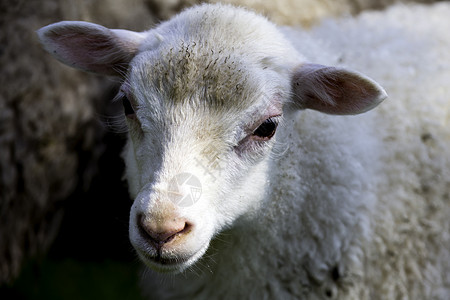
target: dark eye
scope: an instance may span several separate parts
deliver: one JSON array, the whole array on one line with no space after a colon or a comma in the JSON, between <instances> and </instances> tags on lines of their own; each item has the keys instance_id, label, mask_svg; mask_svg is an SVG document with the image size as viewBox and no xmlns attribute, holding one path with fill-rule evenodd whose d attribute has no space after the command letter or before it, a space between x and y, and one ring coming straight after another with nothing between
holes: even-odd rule
<instances>
[{"instance_id":1,"label":"dark eye","mask_svg":"<svg viewBox=\"0 0 450 300\"><path fill-rule=\"evenodd\" d=\"M126 116L126 117L131 118L135 118L135 112L127 96L124 95L122 98L122 103L124 108L124 112Z\"/></svg>"},{"instance_id":2,"label":"dark eye","mask_svg":"<svg viewBox=\"0 0 450 300\"><path fill-rule=\"evenodd\" d=\"M253 133L253 135L264 139L270 139L275 133L276 129L278 125L278 122L272 118L267 118Z\"/></svg>"}]
</instances>

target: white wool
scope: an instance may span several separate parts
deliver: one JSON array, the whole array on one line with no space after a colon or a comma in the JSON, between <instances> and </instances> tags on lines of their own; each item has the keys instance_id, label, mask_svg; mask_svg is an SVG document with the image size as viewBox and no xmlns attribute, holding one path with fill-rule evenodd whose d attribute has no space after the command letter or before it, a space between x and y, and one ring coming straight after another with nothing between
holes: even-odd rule
<instances>
[{"instance_id":1,"label":"white wool","mask_svg":"<svg viewBox=\"0 0 450 300\"><path fill-rule=\"evenodd\" d=\"M342 65L362 71L378 81L388 91L389 99L375 110L360 116L342 117L330 116L311 111L298 112L283 128L296 129L284 131L286 140L278 135L282 154L272 162L270 186L272 191L271 203L260 207L262 212L248 222L219 236L212 246L211 259L206 258L202 265L206 270L194 268L190 275L171 276L164 281L169 288L155 295L180 295L189 290L199 298L220 298L287 299L291 298L314 299L447 299L450 294L449 220L450 160L448 149L450 142L449 124L450 116L450 39L446 38L449 27L450 6L444 3L432 6L396 6L384 12L367 12L355 19L329 20L305 33L291 28L282 28L298 51L310 61L330 65ZM144 283L154 293L152 281L159 287L161 281L150 276ZM335 266L342 277L336 284L329 276ZM329 215L341 215L339 220L328 219Z\"/></svg>"},{"instance_id":2,"label":"white wool","mask_svg":"<svg viewBox=\"0 0 450 300\"><path fill-rule=\"evenodd\" d=\"M396 6L384 12L367 12L354 19L329 20L306 32L299 29L277 28L265 19L246 11L228 6L203 5L188 10L152 30L140 34L144 42L140 44L114 45L115 33L99 26L81 25L91 28L118 51L129 51L119 58L133 56L122 90L136 110L128 112L129 138L124 154L130 191L135 200L130 216L130 239L142 260L153 269L166 274L150 271L142 281L150 296L160 299L448 299L450 292L450 204L450 128L450 41L448 37L450 4L442 3L431 6ZM70 30L72 25L65 23L40 32L49 50L56 49L57 58L85 69L102 70L106 67L85 59L76 51L74 56L57 32ZM175 206L170 195L170 182L179 175L188 173L200 179L202 194L198 202L187 206ZM382 88L359 73L350 73L341 68L323 68L317 64L349 68L360 71L377 80L388 91L389 99L373 110L357 116L329 115L300 107L339 114L361 113L379 103L386 96ZM274 119L280 124L274 138L260 141L255 133L263 122ZM337 104L320 102L321 94L328 87ZM334 75L341 78L345 88L335 89ZM346 95L357 95L355 106L346 102ZM305 66L318 72L302 74ZM177 191L182 196L189 192Z\"/></svg>"}]
</instances>

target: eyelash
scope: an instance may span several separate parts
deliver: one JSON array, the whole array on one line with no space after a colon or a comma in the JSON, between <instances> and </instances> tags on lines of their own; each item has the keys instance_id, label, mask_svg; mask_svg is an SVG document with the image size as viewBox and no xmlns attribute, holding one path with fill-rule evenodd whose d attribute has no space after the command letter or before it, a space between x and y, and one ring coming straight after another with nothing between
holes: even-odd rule
<instances>
[{"instance_id":1,"label":"eyelash","mask_svg":"<svg viewBox=\"0 0 450 300\"><path fill-rule=\"evenodd\" d=\"M132 103L129 99L126 92L125 92L121 90L114 98L112 102L119 101L122 103L124 115L129 119L135 119L136 117L135 109Z\"/></svg>"},{"instance_id":2,"label":"eyelash","mask_svg":"<svg viewBox=\"0 0 450 300\"><path fill-rule=\"evenodd\" d=\"M124 109L124 113L127 118L131 118L131 119L135 118L135 111L131 103L126 95L122 95L121 98L122 104Z\"/></svg>"},{"instance_id":3,"label":"eyelash","mask_svg":"<svg viewBox=\"0 0 450 300\"><path fill-rule=\"evenodd\" d=\"M274 135L277 129L279 122L279 116L275 116L267 119L253 132L252 136L256 137L257 139L266 140L270 140Z\"/></svg>"}]
</instances>

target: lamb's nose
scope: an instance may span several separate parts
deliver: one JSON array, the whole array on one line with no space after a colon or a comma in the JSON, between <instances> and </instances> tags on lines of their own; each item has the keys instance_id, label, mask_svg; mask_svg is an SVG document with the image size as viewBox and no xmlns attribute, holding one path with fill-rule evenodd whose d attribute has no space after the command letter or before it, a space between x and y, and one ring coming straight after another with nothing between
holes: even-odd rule
<instances>
[{"instance_id":1,"label":"lamb's nose","mask_svg":"<svg viewBox=\"0 0 450 300\"><path fill-rule=\"evenodd\" d=\"M143 214L138 217L138 226L140 230L143 237L147 238L150 243L156 248L161 248L165 244L170 242L177 236L187 233L190 229L192 225L183 219L177 218L171 218L168 220L155 220L150 218L146 218Z\"/></svg>"}]
</instances>

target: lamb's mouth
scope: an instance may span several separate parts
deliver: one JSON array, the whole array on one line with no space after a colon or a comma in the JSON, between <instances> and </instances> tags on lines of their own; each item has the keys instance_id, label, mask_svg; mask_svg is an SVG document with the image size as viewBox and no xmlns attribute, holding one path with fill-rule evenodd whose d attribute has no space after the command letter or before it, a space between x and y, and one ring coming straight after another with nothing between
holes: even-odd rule
<instances>
[{"instance_id":1,"label":"lamb's mouth","mask_svg":"<svg viewBox=\"0 0 450 300\"><path fill-rule=\"evenodd\" d=\"M142 262L150 268L156 271L166 273L177 273L182 271L188 267L191 263L192 257L164 257L159 250L156 256L150 255L144 251L137 249L137 252Z\"/></svg>"},{"instance_id":2,"label":"lamb's mouth","mask_svg":"<svg viewBox=\"0 0 450 300\"><path fill-rule=\"evenodd\" d=\"M162 257L160 252L158 252L158 255L154 257L146 256L146 259L148 259L156 263L167 266L172 266L182 264L186 262L188 260L184 258L172 258Z\"/></svg>"},{"instance_id":3,"label":"lamb's mouth","mask_svg":"<svg viewBox=\"0 0 450 300\"><path fill-rule=\"evenodd\" d=\"M167 257L162 254L160 250L158 250L156 255L151 255L145 251L136 248L138 255L143 263L153 270L164 273L179 273L183 271L200 259L206 251L208 247L208 244L206 244L198 251L192 255L188 256Z\"/></svg>"}]
</instances>

